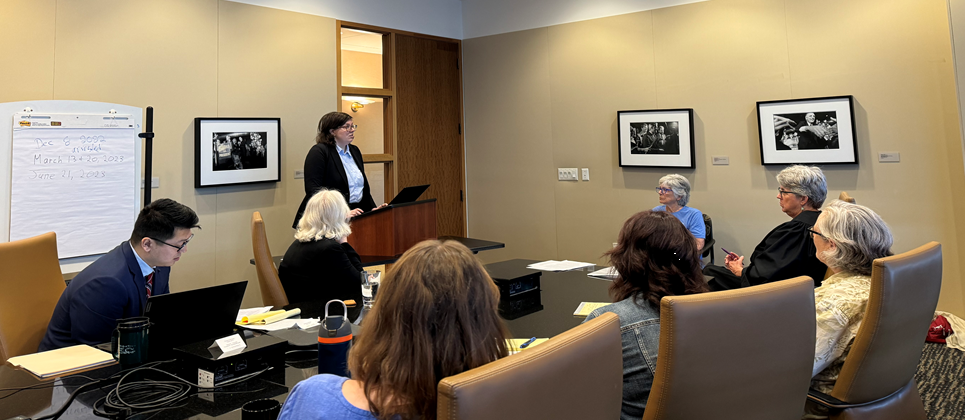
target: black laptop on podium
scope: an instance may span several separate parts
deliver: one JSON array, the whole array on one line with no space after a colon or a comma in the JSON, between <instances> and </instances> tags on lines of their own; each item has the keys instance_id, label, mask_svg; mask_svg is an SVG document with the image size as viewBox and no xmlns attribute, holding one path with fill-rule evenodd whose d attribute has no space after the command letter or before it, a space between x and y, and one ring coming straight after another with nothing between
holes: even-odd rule
<instances>
[{"instance_id":1,"label":"black laptop on podium","mask_svg":"<svg viewBox=\"0 0 965 420\"><path fill-rule=\"evenodd\" d=\"M208 339L215 339L225 337L233 332L236 320L246 288L247 281L239 282L149 297L144 316L149 317L151 324L149 328L149 348L151 360L165 360L173 357L173 348Z\"/></svg>"},{"instance_id":2,"label":"black laptop on podium","mask_svg":"<svg viewBox=\"0 0 965 420\"><path fill-rule=\"evenodd\" d=\"M390 206L409 203L417 201L420 196L430 187L430 184L406 187L395 196L392 201L388 203Z\"/></svg>"}]
</instances>

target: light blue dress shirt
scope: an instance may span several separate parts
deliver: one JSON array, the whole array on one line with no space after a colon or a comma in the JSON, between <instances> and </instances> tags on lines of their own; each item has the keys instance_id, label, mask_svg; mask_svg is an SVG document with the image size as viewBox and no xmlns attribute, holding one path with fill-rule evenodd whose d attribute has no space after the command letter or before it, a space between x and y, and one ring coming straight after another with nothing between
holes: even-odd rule
<instances>
[{"instance_id":1,"label":"light blue dress shirt","mask_svg":"<svg viewBox=\"0 0 965 420\"><path fill-rule=\"evenodd\" d=\"M150 266L144 261L143 261L129 241L127 242L131 247L135 257L141 270L143 276L146 278L149 274L154 272L154 268Z\"/></svg>"},{"instance_id":2,"label":"light blue dress shirt","mask_svg":"<svg viewBox=\"0 0 965 420\"><path fill-rule=\"evenodd\" d=\"M335 145L347 176L349 188L349 203L357 203L361 202L364 185L364 178L349 150L349 146L347 144L344 150L337 145Z\"/></svg>"}]
</instances>

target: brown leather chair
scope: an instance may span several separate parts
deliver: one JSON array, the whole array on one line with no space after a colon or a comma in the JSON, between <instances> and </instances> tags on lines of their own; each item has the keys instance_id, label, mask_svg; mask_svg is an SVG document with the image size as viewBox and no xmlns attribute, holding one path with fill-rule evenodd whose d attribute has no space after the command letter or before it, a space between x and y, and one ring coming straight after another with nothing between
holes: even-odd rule
<instances>
[{"instance_id":1,"label":"brown leather chair","mask_svg":"<svg viewBox=\"0 0 965 420\"><path fill-rule=\"evenodd\" d=\"M839 194L839 200L847 202L852 204L856 204L856 200L852 197L847 193L847 192L843 191Z\"/></svg>"},{"instance_id":2,"label":"brown leather chair","mask_svg":"<svg viewBox=\"0 0 965 420\"><path fill-rule=\"evenodd\" d=\"M809 393L809 400L830 407L830 419L898 419L905 420L926 419L926 414L913 377L917 369L927 332L937 305L942 279L942 260L941 245L935 241L908 252L875 260L873 264L871 288L866 313L831 394L827 395L813 391Z\"/></svg>"},{"instance_id":3,"label":"brown leather chair","mask_svg":"<svg viewBox=\"0 0 965 420\"><path fill-rule=\"evenodd\" d=\"M34 237L0 244L0 267L3 267L3 273L0 277L0 345L0 363L5 362L8 358L37 352L57 303L66 286L62 274L58 258L56 236L53 231Z\"/></svg>"},{"instance_id":4,"label":"brown leather chair","mask_svg":"<svg viewBox=\"0 0 965 420\"><path fill-rule=\"evenodd\" d=\"M260 212L255 211L252 216L251 223L253 251L256 269L262 296L263 305L269 305L279 308L288 305L289 301L279 278L278 271L274 264L268 242L263 220Z\"/></svg>"},{"instance_id":5,"label":"brown leather chair","mask_svg":"<svg viewBox=\"0 0 965 420\"><path fill-rule=\"evenodd\" d=\"M437 420L469 420L483 419L515 420L552 419L556 420L619 419L622 400L622 346L619 319L614 313L607 313L556 336L540 345L469 371L443 379L438 386Z\"/></svg>"},{"instance_id":6,"label":"brown leather chair","mask_svg":"<svg viewBox=\"0 0 965 420\"><path fill-rule=\"evenodd\" d=\"M814 309L813 279L802 277L734 290L682 296L666 296L661 301L660 341L654 381L644 414L643 420L664 419L767 420L800 418L804 408L803 396L809 388L815 347L816 319Z\"/></svg>"}]
</instances>

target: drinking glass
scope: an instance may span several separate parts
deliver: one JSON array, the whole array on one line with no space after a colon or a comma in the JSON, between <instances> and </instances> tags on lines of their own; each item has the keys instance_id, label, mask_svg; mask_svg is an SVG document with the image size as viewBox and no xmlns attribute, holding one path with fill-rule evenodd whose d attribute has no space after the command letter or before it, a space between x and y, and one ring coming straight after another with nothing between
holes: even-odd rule
<instances>
[{"instance_id":1,"label":"drinking glass","mask_svg":"<svg viewBox=\"0 0 965 420\"><path fill-rule=\"evenodd\" d=\"M374 303L380 281L381 274L381 270L366 270L361 272L363 304L364 308L371 308Z\"/></svg>"}]
</instances>

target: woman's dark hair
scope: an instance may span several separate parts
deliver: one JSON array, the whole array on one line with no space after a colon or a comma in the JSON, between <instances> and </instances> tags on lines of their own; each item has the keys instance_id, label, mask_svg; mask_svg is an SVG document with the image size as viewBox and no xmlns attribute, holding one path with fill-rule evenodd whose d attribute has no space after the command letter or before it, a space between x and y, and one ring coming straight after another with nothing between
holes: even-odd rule
<instances>
[{"instance_id":1,"label":"woman's dark hair","mask_svg":"<svg viewBox=\"0 0 965 420\"><path fill-rule=\"evenodd\" d=\"M509 335L497 311L499 292L482 264L465 245L452 241L427 240L417 244L403 254L382 282L374 308L365 317L365 330L349 353L349 366L353 378L362 382L370 410L379 419L411 419L436 420L437 386L441 379L484 365L508 355L505 340Z\"/></svg>"},{"instance_id":2,"label":"woman's dark hair","mask_svg":"<svg viewBox=\"0 0 965 420\"><path fill-rule=\"evenodd\" d=\"M347 122L353 119L351 115L343 112L331 112L326 114L319 120L318 131L315 141L316 143L335 144L335 139L331 131L340 128Z\"/></svg>"},{"instance_id":3,"label":"woman's dark hair","mask_svg":"<svg viewBox=\"0 0 965 420\"><path fill-rule=\"evenodd\" d=\"M619 275L610 288L610 292L616 302L632 297L639 304L643 299L658 308L662 297L670 295L685 295L709 291L700 269L699 254L694 237L674 215L663 211L656 212L648 210L633 215L625 223L619 235L617 246L605 254Z\"/></svg>"},{"instance_id":4,"label":"woman's dark hair","mask_svg":"<svg viewBox=\"0 0 965 420\"><path fill-rule=\"evenodd\" d=\"M174 236L176 228L182 228L187 229L198 228L199 219L196 213L188 207L168 198L163 198L154 201L143 208L136 219L130 242L134 244L140 242L142 238L149 237L158 240L168 240Z\"/></svg>"}]
</instances>

